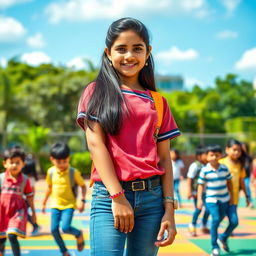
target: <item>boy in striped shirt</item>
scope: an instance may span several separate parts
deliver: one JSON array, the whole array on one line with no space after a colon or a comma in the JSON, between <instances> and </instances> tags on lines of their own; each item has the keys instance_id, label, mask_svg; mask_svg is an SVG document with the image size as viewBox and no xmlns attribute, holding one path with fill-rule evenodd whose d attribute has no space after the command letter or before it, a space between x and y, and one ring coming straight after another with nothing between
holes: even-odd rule
<instances>
[{"instance_id":1,"label":"boy in striped shirt","mask_svg":"<svg viewBox=\"0 0 256 256\"><path fill-rule=\"evenodd\" d=\"M217 146L209 146L206 151L208 164L202 168L198 180L198 200L197 205L198 209L202 209L203 204L202 199L202 194L205 187L206 199L206 207L209 211L212 219L211 230L210 232L211 236L212 252L211 256L220 256L220 251L219 246L217 242L218 236L218 228L220 223L223 219L225 217L228 205L233 203L232 185L231 180L231 175L228 169L225 165L219 164L219 159L221 158L222 150L220 146L216 145Z\"/></svg>"}]
</instances>

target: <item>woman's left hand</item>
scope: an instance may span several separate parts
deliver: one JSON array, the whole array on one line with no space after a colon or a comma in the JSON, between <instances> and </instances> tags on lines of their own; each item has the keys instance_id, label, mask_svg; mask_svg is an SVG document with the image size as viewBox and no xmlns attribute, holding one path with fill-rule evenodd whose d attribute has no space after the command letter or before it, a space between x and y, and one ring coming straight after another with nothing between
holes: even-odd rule
<instances>
[{"instance_id":1,"label":"woman's left hand","mask_svg":"<svg viewBox=\"0 0 256 256\"><path fill-rule=\"evenodd\" d=\"M168 246L168 245L172 244L174 240L177 233L175 223L169 212L165 212L161 222L160 230L157 237L157 241L155 242L155 246L160 247ZM166 237L164 237L165 232L167 232L168 236Z\"/></svg>"}]
</instances>

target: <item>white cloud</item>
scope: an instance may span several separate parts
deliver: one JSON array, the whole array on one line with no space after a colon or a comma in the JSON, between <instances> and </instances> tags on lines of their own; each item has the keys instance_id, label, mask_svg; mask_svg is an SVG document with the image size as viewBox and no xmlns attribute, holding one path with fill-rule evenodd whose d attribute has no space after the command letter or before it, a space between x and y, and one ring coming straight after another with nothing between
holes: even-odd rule
<instances>
[{"instance_id":1,"label":"white cloud","mask_svg":"<svg viewBox=\"0 0 256 256\"><path fill-rule=\"evenodd\" d=\"M30 53L26 53L21 56L21 61L22 61L32 66L37 66L43 63L49 63L51 62L51 58L46 54L43 52L32 52Z\"/></svg>"},{"instance_id":2,"label":"white cloud","mask_svg":"<svg viewBox=\"0 0 256 256\"><path fill-rule=\"evenodd\" d=\"M256 76L253 81L253 87L256 91Z\"/></svg>"},{"instance_id":3,"label":"white cloud","mask_svg":"<svg viewBox=\"0 0 256 256\"><path fill-rule=\"evenodd\" d=\"M0 42L12 42L20 39L25 35L26 31L26 30L21 23L13 18L0 16Z\"/></svg>"},{"instance_id":4,"label":"white cloud","mask_svg":"<svg viewBox=\"0 0 256 256\"><path fill-rule=\"evenodd\" d=\"M219 39L223 39L236 38L238 37L238 33L235 31L225 30L223 31L222 31L218 33L217 33L216 37Z\"/></svg>"},{"instance_id":5,"label":"white cloud","mask_svg":"<svg viewBox=\"0 0 256 256\"><path fill-rule=\"evenodd\" d=\"M206 16L207 12L206 1L204 0L178 0L157 0L159 1L151 0L121 0L104 0L106 1L98 0L69 0L65 2L61 1L49 4L46 9L46 13L49 17L51 22L57 23L63 20L77 21L104 18L117 18L130 15L134 16L138 14L146 14L152 12L156 13L157 12L162 13L160 14L167 13L168 15L191 14L198 17Z\"/></svg>"},{"instance_id":6,"label":"white cloud","mask_svg":"<svg viewBox=\"0 0 256 256\"><path fill-rule=\"evenodd\" d=\"M237 70L244 70L248 71L253 70L256 74L256 47L254 48L253 48L244 52L242 56L238 62L236 62L235 66Z\"/></svg>"},{"instance_id":7,"label":"white cloud","mask_svg":"<svg viewBox=\"0 0 256 256\"><path fill-rule=\"evenodd\" d=\"M190 77L185 77L185 85L187 88L191 88L195 85L197 85L201 87L205 86L204 85L204 83L198 79Z\"/></svg>"},{"instance_id":8,"label":"white cloud","mask_svg":"<svg viewBox=\"0 0 256 256\"><path fill-rule=\"evenodd\" d=\"M220 1L225 8L226 8L227 12L228 15L232 15L234 11L241 2L241 0L220 0Z\"/></svg>"},{"instance_id":9,"label":"white cloud","mask_svg":"<svg viewBox=\"0 0 256 256\"><path fill-rule=\"evenodd\" d=\"M157 59L163 61L167 62L180 61L187 61L197 59L198 55L198 53L196 50L192 49L190 49L183 51L179 49L176 46L172 46L168 51L163 51L158 53L156 56Z\"/></svg>"},{"instance_id":10,"label":"white cloud","mask_svg":"<svg viewBox=\"0 0 256 256\"><path fill-rule=\"evenodd\" d=\"M43 48L45 44L43 37L44 36L40 33L36 33L34 36L30 37L27 39L27 43L30 47L37 48Z\"/></svg>"},{"instance_id":11,"label":"white cloud","mask_svg":"<svg viewBox=\"0 0 256 256\"><path fill-rule=\"evenodd\" d=\"M76 57L74 58L67 63L67 66L71 68L73 68L77 70L85 69L86 68L86 64L84 60L84 58L80 57Z\"/></svg>"},{"instance_id":12,"label":"white cloud","mask_svg":"<svg viewBox=\"0 0 256 256\"><path fill-rule=\"evenodd\" d=\"M1 57L0 60L0 67L1 67L5 68L7 65L7 59L3 57Z\"/></svg>"},{"instance_id":13,"label":"white cloud","mask_svg":"<svg viewBox=\"0 0 256 256\"><path fill-rule=\"evenodd\" d=\"M4 9L14 5L22 3L32 1L30 0L0 0L0 9Z\"/></svg>"}]
</instances>

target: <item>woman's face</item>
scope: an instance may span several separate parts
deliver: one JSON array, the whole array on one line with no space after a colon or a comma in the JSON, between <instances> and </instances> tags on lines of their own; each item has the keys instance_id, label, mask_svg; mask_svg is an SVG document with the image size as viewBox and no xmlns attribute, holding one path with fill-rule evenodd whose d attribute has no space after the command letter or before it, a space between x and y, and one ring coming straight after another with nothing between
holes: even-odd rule
<instances>
[{"instance_id":1,"label":"woman's face","mask_svg":"<svg viewBox=\"0 0 256 256\"><path fill-rule=\"evenodd\" d=\"M237 160L241 155L242 152L241 147L240 145L234 144L233 146L229 147L226 148L226 152L229 157L233 160Z\"/></svg>"},{"instance_id":2,"label":"woman's face","mask_svg":"<svg viewBox=\"0 0 256 256\"><path fill-rule=\"evenodd\" d=\"M145 43L141 37L137 33L132 30L128 30L121 33L117 38L109 51L106 47L105 52L106 53L113 66L118 73L122 82L125 83L130 82L134 82L138 81L138 75L141 70L145 65L146 61L149 56L151 48L147 52L147 47Z\"/></svg>"}]
</instances>

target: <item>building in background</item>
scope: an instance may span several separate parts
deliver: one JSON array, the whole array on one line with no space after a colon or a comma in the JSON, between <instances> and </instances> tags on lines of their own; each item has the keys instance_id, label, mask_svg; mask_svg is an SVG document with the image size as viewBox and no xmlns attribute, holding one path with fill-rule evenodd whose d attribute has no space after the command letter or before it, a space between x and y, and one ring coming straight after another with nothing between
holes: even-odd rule
<instances>
[{"instance_id":1,"label":"building in background","mask_svg":"<svg viewBox=\"0 0 256 256\"><path fill-rule=\"evenodd\" d=\"M156 81L157 87L161 90L165 91L180 90L184 90L184 80L182 76L164 75L156 75Z\"/></svg>"}]
</instances>

